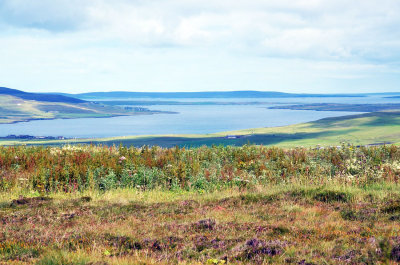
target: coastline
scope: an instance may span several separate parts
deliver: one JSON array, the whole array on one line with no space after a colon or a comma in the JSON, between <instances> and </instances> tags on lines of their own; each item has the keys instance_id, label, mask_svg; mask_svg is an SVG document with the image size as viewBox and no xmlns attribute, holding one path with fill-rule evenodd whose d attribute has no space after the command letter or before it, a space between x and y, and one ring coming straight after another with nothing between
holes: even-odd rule
<instances>
[{"instance_id":1,"label":"coastline","mask_svg":"<svg viewBox=\"0 0 400 265\"><path fill-rule=\"evenodd\" d=\"M69 117L63 117L43 118L31 118L24 120L13 121L7 122L0 122L0 125L5 124L13 124L27 122L33 121L48 120L53 120L74 119L95 118L109 118L125 116L147 115L162 114L178 114L178 112L168 111L149 111L147 112L140 112L129 114L113 114L101 116L95 115L97 116Z\"/></svg>"},{"instance_id":2,"label":"coastline","mask_svg":"<svg viewBox=\"0 0 400 265\"><path fill-rule=\"evenodd\" d=\"M98 138L81 138L62 140L15 140L8 139L0 140L0 145L57 145L82 144L119 145L132 146L157 145L162 147L187 146L237 145L237 146L249 144L288 147L305 146L309 147L316 146L337 146L343 143L350 143L356 145L400 144L400 112L380 112L360 114L321 119L316 121L285 126L275 127L253 128L234 131L229 131L207 134L184 134L154 135L138 135Z\"/></svg>"}]
</instances>

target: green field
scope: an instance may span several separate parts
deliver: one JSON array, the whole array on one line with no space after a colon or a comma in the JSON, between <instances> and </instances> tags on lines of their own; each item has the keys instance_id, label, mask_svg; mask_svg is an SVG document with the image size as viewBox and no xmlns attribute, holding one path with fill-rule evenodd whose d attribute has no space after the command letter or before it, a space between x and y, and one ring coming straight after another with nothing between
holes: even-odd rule
<instances>
[{"instance_id":1,"label":"green field","mask_svg":"<svg viewBox=\"0 0 400 265\"><path fill-rule=\"evenodd\" d=\"M281 127L259 128L203 135L176 135L132 136L108 138L64 140L60 141L42 141L38 140L32 141L24 141L4 140L0 141L0 145L29 144L40 144L55 145L85 143L116 145L122 144L128 146L158 145L166 147L177 146L195 146L219 144L228 145L240 145L247 144L272 145L285 147L308 146L314 146L318 145L327 146L335 146L340 145L344 142L356 145L368 145L389 143L400 144L400 112L394 111L386 112L378 112L347 116L322 119L314 122ZM230 135L234 137L233 139L226 137Z\"/></svg>"}]
</instances>

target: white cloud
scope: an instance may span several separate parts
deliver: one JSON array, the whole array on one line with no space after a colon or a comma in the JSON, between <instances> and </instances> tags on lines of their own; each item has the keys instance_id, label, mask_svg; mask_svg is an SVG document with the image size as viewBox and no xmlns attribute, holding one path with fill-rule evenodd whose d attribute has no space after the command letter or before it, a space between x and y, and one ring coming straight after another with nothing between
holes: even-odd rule
<instances>
[{"instance_id":1,"label":"white cloud","mask_svg":"<svg viewBox=\"0 0 400 265\"><path fill-rule=\"evenodd\" d=\"M375 86L366 87L366 80L380 80L387 84L388 90L398 89L396 75L399 70L400 50L400 2L396 0L334 0L222 0L218 1L204 0L133 0L1 0L0 6L0 75L5 85L44 90L70 89L81 90L100 90L117 85L118 89L185 90L242 89L240 85L247 85L246 89L282 89L291 90L308 89L325 79L326 92L331 88L331 78L342 80L354 79L351 89L382 89ZM291 81L287 79L287 72L292 75ZM22 70L24 78L17 78Z\"/></svg>"}]
</instances>

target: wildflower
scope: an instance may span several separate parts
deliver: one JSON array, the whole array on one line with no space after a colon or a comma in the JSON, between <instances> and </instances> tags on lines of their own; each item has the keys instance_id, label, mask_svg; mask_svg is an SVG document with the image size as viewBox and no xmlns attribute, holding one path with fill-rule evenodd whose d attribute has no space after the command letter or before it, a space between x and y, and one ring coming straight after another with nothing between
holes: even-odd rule
<instances>
[{"instance_id":1,"label":"wildflower","mask_svg":"<svg viewBox=\"0 0 400 265\"><path fill-rule=\"evenodd\" d=\"M121 163L126 160L126 157L122 156L119 158L119 163Z\"/></svg>"}]
</instances>

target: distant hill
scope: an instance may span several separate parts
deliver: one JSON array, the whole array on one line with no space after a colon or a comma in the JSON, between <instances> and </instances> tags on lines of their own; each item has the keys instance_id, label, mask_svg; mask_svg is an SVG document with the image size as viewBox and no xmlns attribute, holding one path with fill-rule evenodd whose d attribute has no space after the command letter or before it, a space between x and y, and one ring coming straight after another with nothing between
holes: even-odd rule
<instances>
[{"instance_id":1,"label":"distant hill","mask_svg":"<svg viewBox=\"0 0 400 265\"><path fill-rule=\"evenodd\" d=\"M296 94L279 92L267 91L235 91L213 92L138 92L116 91L111 92L96 92L76 94L59 94L62 95L67 95L71 97L75 97L81 99L123 98L278 98L307 97L365 97L365 95L355 94Z\"/></svg>"},{"instance_id":2,"label":"distant hill","mask_svg":"<svg viewBox=\"0 0 400 265\"><path fill-rule=\"evenodd\" d=\"M87 101L80 99L63 95L53 94L52 94L30 93L19 90L4 87L0 87L0 95L7 95L16 97L27 100L33 100L45 102L53 102L74 103L84 103Z\"/></svg>"},{"instance_id":3,"label":"distant hill","mask_svg":"<svg viewBox=\"0 0 400 265\"><path fill-rule=\"evenodd\" d=\"M314 103L310 104L305 104L287 105L268 107L270 109L279 109L302 110L326 111L337 111L358 112L374 112L390 110L400 110L400 104L396 103L366 104L350 104L328 103Z\"/></svg>"},{"instance_id":4,"label":"distant hill","mask_svg":"<svg viewBox=\"0 0 400 265\"><path fill-rule=\"evenodd\" d=\"M91 118L99 118L121 116L126 116L142 114L146 114L161 113L158 111L152 111L145 108L135 107L117 107L91 102L69 97L64 95L29 93L18 90L2 87L0 87L0 124L5 123L11 123L28 121L32 120L55 119Z\"/></svg>"}]
</instances>

